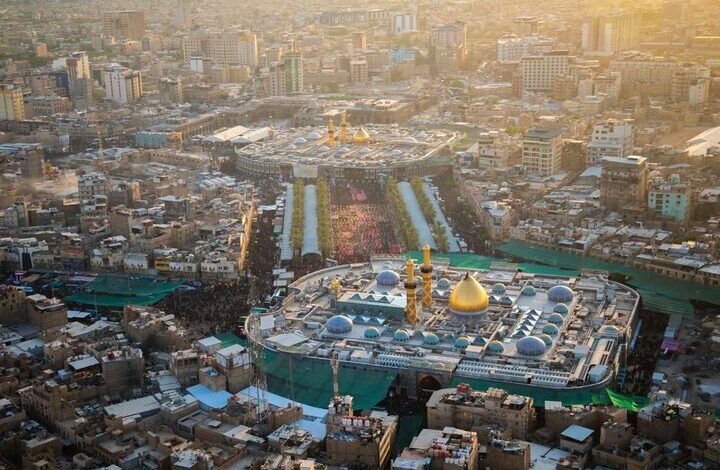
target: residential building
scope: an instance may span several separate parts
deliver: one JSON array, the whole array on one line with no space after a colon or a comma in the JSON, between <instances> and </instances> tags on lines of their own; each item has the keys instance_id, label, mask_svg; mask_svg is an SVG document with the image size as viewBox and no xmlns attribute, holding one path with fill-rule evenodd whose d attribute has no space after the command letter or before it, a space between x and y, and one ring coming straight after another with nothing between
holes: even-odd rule
<instances>
[{"instance_id":1,"label":"residential building","mask_svg":"<svg viewBox=\"0 0 720 470\"><path fill-rule=\"evenodd\" d=\"M467 47L467 30L465 22L453 22L455 23L443 24L434 24L431 28L431 46L438 49L462 47L465 51Z\"/></svg>"},{"instance_id":2,"label":"residential building","mask_svg":"<svg viewBox=\"0 0 720 470\"><path fill-rule=\"evenodd\" d=\"M593 166L599 165L604 157L613 157L624 158L632 153L634 142L634 130L632 124L626 121L610 120L596 123L593 129L592 136L587 148L587 164Z\"/></svg>"},{"instance_id":3,"label":"residential building","mask_svg":"<svg viewBox=\"0 0 720 470\"><path fill-rule=\"evenodd\" d=\"M396 436L398 423L397 416L388 415L388 412L373 411L367 416L354 416L352 409L352 396L347 396L332 398L328 410L326 442L327 460L328 465L339 466L375 468L379 469L386 468L390 461L390 455Z\"/></svg>"},{"instance_id":4,"label":"residential building","mask_svg":"<svg viewBox=\"0 0 720 470\"><path fill-rule=\"evenodd\" d=\"M573 58L569 55L568 51L556 51L547 52L545 55L521 57L520 62L519 71L521 78L522 91L545 92L549 92L553 90L553 83L555 78L559 76L567 76L570 72L570 66Z\"/></svg>"},{"instance_id":5,"label":"residential building","mask_svg":"<svg viewBox=\"0 0 720 470\"><path fill-rule=\"evenodd\" d=\"M555 40L551 38L539 36L521 36L510 35L499 38L497 42L497 61L501 64L519 64L522 57L536 56L540 56L552 51L555 44Z\"/></svg>"},{"instance_id":6,"label":"residential building","mask_svg":"<svg viewBox=\"0 0 720 470\"><path fill-rule=\"evenodd\" d=\"M390 17L390 27L391 33L397 36L417 31L417 19L415 13L396 13Z\"/></svg>"},{"instance_id":7,"label":"residential building","mask_svg":"<svg viewBox=\"0 0 720 470\"><path fill-rule=\"evenodd\" d=\"M611 61L609 67L610 71L619 72L621 77L621 91L624 96L631 96L635 95L646 96L670 97L672 86L672 78L678 66L677 60L671 58L657 57L649 53L631 52L626 52L616 59Z\"/></svg>"},{"instance_id":8,"label":"residential building","mask_svg":"<svg viewBox=\"0 0 720 470\"><path fill-rule=\"evenodd\" d=\"M23 101L23 94L21 88L13 84L0 84L0 120L21 120L25 119L25 109Z\"/></svg>"},{"instance_id":9,"label":"residential building","mask_svg":"<svg viewBox=\"0 0 720 470\"><path fill-rule=\"evenodd\" d=\"M245 30L217 32L197 32L183 38L183 52L186 63L193 57L205 57L218 64L247 66L255 69L258 60L257 39L256 35Z\"/></svg>"},{"instance_id":10,"label":"residential building","mask_svg":"<svg viewBox=\"0 0 720 470\"><path fill-rule=\"evenodd\" d=\"M353 50L364 50L367 46L367 35L365 31L358 31L353 34Z\"/></svg>"},{"instance_id":11,"label":"residential building","mask_svg":"<svg viewBox=\"0 0 720 470\"><path fill-rule=\"evenodd\" d=\"M639 31L638 17L634 12L624 11L617 12L590 16L582 25L582 50L586 55L601 56L611 56L621 51L630 49L636 44Z\"/></svg>"},{"instance_id":12,"label":"residential building","mask_svg":"<svg viewBox=\"0 0 720 470\"><path fill-rule=\"evenodd\" d=\"M106 93L106 99L110 100L118 104L125 104L134 102L138 100L142 97L142 80L140 71L132 70L115 63L107 65L104 71L104 82Z\"/></svg>"},{"instance_id":13,"label":"residential building","mask_svg":"<svg viewBox=\"0 0 720 470\"><path fill-rule=\"evenodd\" d=\"M484 392L472 390L467 384L460 384L454 389L443 389L434 391L427 403L428 428L441 429L448 426L455 426L462 429L473 431L484 425L490 424L499 426L510 433L514 439L527 439L534 429L535 421L535 414L533 406L533 399L529 397L508 394L504 389L491 388Z\"/></svg>"},{"instance_id":14,"label":"residential building","mask_svg":"<svg viewBox=\"0 0 720 470\"><path fill-rule=\"evenodd\" d=\"M548 176L556 173L560 170L562 161L562 140L561 131L554 129L547 129L533 128L527 132L523 140L522 164L528 172L537 174L543 176Z\"/></svg>"},{"instance_id":15,"label":"residential building","mask_svg":"<svg viewBox=\"0 0 720 470\"><path fill-rule=\"evenodd\" d=\"M431 429L423 429L418 436L414 437L411 442L392 463L392 470L421 470L427 468L429 463L429 468L440 470L473 470L477 468L478 454L478 439L476 433L451 427L446 427L441 430Z\"/></svg>"},{"instance_id":16,"label":"residential building","mask_svg":"<svg viewBox=\"0 0 720 470\"><path fill-rule=\"evenodd\" d=\"M674 101L681 102L686 102L692 105L696 105L707 102L709 97L710 83L710 69L701 66L697 64L683 64L674 71L671 80L671 97Z\"/></svg>"},{"instance_id":17,"label":"residential building","mask_svg":"<svg viewBox=\"0 0 720 470\"><path fill-rule=\"evenodd\" d=\"M693 211L693 205L691 185L686 183L681 182L679 175L671 175L668 181L661 181L653 183L648 192L648 209L652 215L664 219L668 219L680 223L685 223L691 218Z\"/></svg>"},{"instance_id":18,"label":"residential building","mask_svg":"<svg viewBox=\"0 0 720 470\"><path fill-rule=\"evenodd\" d=\"M110 180L105 175L95 172L91 172L80 176L78 179L78 189L79 197L82 202L91 201L94 197L99 195L103 196L107 196L110 189ZM129 232L127 235L121 234L129 238Z\"/></svg>"},{"instance_id":19,"label":"residential building","mask_svg":"<svg viewBox=\"0 0 720 470\"><path fill-rule=\"evenodd\" d=\"M369 78L369 74L368 61L364 58L354 58L350 60L350 75L349 75L351 83L364 83L368 82Z\"/></svg>"},{"instance_id":20,"label":"residential building","mask_svg":"<svg viewBox=\"0 0 720 470\"><path fill-rule=\"evenodd\" d=\"M294 50L288 52L283 55L284 68L285 74L285 94L289 95L302 94L304 89L303 64L303 54L298 50Z\"/></svg>"},{"instance_id":21,"label":"residential building","mask_svg":"<svg viewBox=\"0 0 720 470\"><path fill-rule=\"evenodd\" d=\"M601 163L602 167L600 203L602 208L608 211L618 211L628 207L644 207L647 201L648 177L649 172L646 158L638 156L629 156L624 158L612 157L604 157Z\"/></svg>"},{"instance_id":22,"label":"residential building","mask_svg":"<svg viewBox=\"0 0 720 470\"><path fill-rule=\"evenodd\" d=\"M127 10L125 11L118 11L106 12L102 14L103 27L103 31L106 35L120 39L126 39L140 41L145 34L145 12L136 10Z\"/></svg>"}]
</instances>

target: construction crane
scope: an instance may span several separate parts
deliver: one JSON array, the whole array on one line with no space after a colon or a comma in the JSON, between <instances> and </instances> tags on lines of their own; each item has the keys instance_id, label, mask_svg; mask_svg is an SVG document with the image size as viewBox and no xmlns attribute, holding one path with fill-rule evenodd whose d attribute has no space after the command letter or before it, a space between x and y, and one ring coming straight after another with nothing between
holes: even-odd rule
<instances>
[{"instance_id":1,"label":"construction crane","mask_svg":"<svg viewBox=\"0 0 720 470\"><path fill-rule=\"evenodd\" d=\"M330 363L332 371L333 379L333 397L338 397L339 395L339 355L335 350L330 357Z\"/></svg>"},{"instance_id":2,"label":"construction crane","mask_svg":"<svg viewBox=\"0 0 720 470\"><path fill-rule=\"evenodd\" d=\"M253 370L253 383L256 389L256 414L257 424L262 427L265 424L269 410L267 406L267 381L263 370L264 358L264 349L262 345L253 340L252 336L257 334L260 339L260 321L258 313L253 313L250 317L248 336L248 347L251 358Z\"/></svg>"}]
</instances>

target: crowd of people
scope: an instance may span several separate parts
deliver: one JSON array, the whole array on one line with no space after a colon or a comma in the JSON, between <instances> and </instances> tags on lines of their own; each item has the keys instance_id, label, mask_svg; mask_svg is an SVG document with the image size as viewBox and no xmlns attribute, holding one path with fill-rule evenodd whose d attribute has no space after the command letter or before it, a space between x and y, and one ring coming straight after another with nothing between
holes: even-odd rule
<instances>
[{"instance_id":1,"label":"crowd of people","mask_svg":"<svg viewBox=\"0 0 720 470\"><path fill-rule=\"evenodd\" d=\"M241 328L249 311L248 298L250 284L247 279L243 278L229 282L213 283L206 283L192 290L178 290L168 296L157 307L168 313L173 314L184 322L188 327L201 336L205 336L230 331L236 331Z\"/></svg>"}]
</instances>

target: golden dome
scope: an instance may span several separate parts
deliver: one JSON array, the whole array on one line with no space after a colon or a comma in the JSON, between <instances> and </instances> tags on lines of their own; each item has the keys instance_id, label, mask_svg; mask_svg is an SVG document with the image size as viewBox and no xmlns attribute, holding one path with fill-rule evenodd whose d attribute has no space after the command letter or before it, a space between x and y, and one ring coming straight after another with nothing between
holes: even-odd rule
<instances>
[{"instance_id":1,"label":"golden dome","mask_svg":"<svg viewBox=\"0 0 720 470\"><path fill-rule=\"evenodd\" d=\"M360 127L359 129L355 131L352 137L352 143L357 144L364 145L370 143L370 136L364 128Z\"/></svg>"},{"instance_id":2,"label":"golden dome","mask_svg":"<svg viewBox=\"0 0 720 470\"><path fill-rule=\"evenodd\" d=\"M449 305L450 309L456 312L467 313L479 312L485 310L488 306L489 301L487 294L481 284L468 273L461 281L456 284L449 298Z\"/></svg>"}]
</instances>

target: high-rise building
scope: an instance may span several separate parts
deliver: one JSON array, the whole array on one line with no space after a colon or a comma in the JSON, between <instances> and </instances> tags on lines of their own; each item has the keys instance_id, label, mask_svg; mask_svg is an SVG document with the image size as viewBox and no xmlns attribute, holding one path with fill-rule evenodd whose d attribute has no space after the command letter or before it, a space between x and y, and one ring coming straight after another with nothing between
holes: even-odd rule
<instances>
[{"instance_id":1,"label":"high-rise building","mask_svg":"<svg viewBox=\"0 0 720 470\"><path fill-rule=\"evenodd\" d=\"M145 15L143 11L133 10L126 10L124 11L118 11L106 12L102 14L103 27L103 31L106 35L120 39L141 40L145 33Z\"/></svg>"},{"instance_id":2,"label":"high-rise building","mask_svg":"<svg viewBox=\"0 0 720 470\"><path fill-rule=\"evenodd\" d=\"M538 21L537 17L525 16L521 16L515 18L513 22L513 29L514 33L520 36L536 35L538 31Z\"/></svg>"},{"instance_id":3,"label":"high-rise building","mask_svg":"<svg viewBox=\"0 0 720 470\"><path fill-rule=\"evenodd\" d=\"M93 80L91 75L89 58L85 52L81 51L72 53L67 57L56 59L52 64L53 69L67 75L67 88L70 99L75 109L84 109L92 104L92 86ZM56 79L60 82L66 79L61 75ZM64 83L58 85L65 86Z\"/></svg>"},{"instance_id":4,"label":"high-rise building","mask_svg":"<svg viewBox=\"0 0 720 470\"><path fill-rule=\"evenodd\" d=\"M679 66L677 61L672 58L656 57L649 53L627 52L610 62L609 70L619 72L621 77L621 92L625 97L634 95L647 96L670 97L672 86L672 78Z\"/></svg>"},{"instance_id":5,"label":"high-rise building","mask_svg":"<svg viewBox=\"0 0 720 470\"><path fill-rule=\"evenodd\" d=\"M281 62L282 63L272 63L268 69L268 72L266 86L266 94L269 96L285 96L287 87L286 78L285 64Z\"/></svg>"},{"instance_id":6,"label":"high-rise building","mask_svg":"<svg viewBox=\"0 0 720 470\"><path fill-rule=\"evenodd\" d=\"M560 170L562 161L562 140L560 131L553 129L545 129L533 128L528 131L523 139L522 164L528 172L544 176L548 176L554 174Z\"/></svg>"},{"instance_id":7,"label":"high-rise building","mask_svg":"<svg viewBox=\"0 0 720 470\"><path fill-rule=\"evenodd\" d=\"M540 56L552 51L555 43L555 39L538 36L521 36L510 35L499 38L497 42L497 61L501 64L518 64L523 57L536 56Z\"/></svg>"},{"instance_id":8,"label":"high-rise building","mask_svg":"<svg viewBox=\"0 0 720 470\"><path fill-rule=\"evenodd\" d=\"M181 103L184 101L183 96L182 80L179 78L164 77L159 80L158 87L160 98L161 100L173 103Z\"/></svg>"},{"instance_id":9,"label":"high-rise building","mask_svg":"<svg viewBox=\"0 0 720 470\"><path fill-rule=\"evenodd\" d=\"M390 17L390 27L391 33L397 36L417 31L417 24L416 15L412 13L396 13Z\"/></svg>"},{"instance_id":10,"label":"high-rise building","mask_svg":"<svg viewBox=\"0 0 720 470\"><path fill-rule=\"evenodd\" d=\"M22 89L12 84L0 84L0 120L21 120L25 119L25 112Z\"/></svg>"},{"instance_id":11,"label":"high-rise building","mask_svg":"<svg viewBox=\"0 0 720 470\"><path fill-rule=\"evenodd\" d=\"M205 57L218 64L247 66L255 69L258 59L257 40L256 35L248 31L230 31L228 32L215 32L211 33L201 32L192 34L183 38L183 52L186 63L193 57Z\"/></svg>"},{"instance_id":12,"label":"high-rise building","mask_svg":"<svg viewBox=\"0 0 720 470\"><path fill-rule=\"evenodd\" d=\"M121 104L130 103L139 100L142 96L142 84L141 73L121 66L115 62L106 66L103 76L106 93L106 98L116 103Z\"/></svg>"},{"instance_id":13,"label":"high-rise building","mask_svg":"<svg viewBox=\"0 0 720 470\"><path fill-rule=\"evenodd\" d=\"M625 121L611 120L607 120L594 125L591 141L588 145L587 158L588 165L599 165L604 157L616 157L621 158L631 155L634 144L634 132L632 124Z\"/></svg>"},{"instance_id":14,"label":"high-rise building","mask_svg":"<svg viewBox=\"0 0 720 470\"><path fill-rule=\"evenodd\" d=\"M303 57L302 52L295 50L286 53L283 57L285 72L285 93L289 95L298 94L302 94L304 87L303 64Z\"/></svg>"},{"instance_id":15,"label":"high-rise building","mask_svg":"<svg viewBox=\"0 0 720 470\"><path fill-rule=\"evenodd\" d=\"M692 105L696 105L708 101L711 79L710 69L696 64L681 64L674 72L671 79L671 99L677 102L686 102Z\"/></svg>"},{"instance_id":16,"label":"high-rise building","mask_svg":"<svg viewBox=\"0 0 720 470\"><path fill-rule=\"evenodd\" d=\"M357 50L361 50L367 48L367 35L365 31L359 31L354 33L353 32L352 43L353 49Z\"/></svg>"},{"instance_id":17,"label":"high-rise building","mask_svg":"<svg viewBox=\"0 0 720 470\"><path fill-rule=\"evenodd\" d=\"M368 82L369 78L369 72L368 61L364 58L354 58L350 60L349 69L350 67L350 83L364 83Z\"/></svg>"},{"instance_id":18,"label":"high-rise building","mask_svg":"<svg viewBox=\"0 0 720 470\"><path fill-rule=\"evenodd\" d=\"M636 14L629 12L622 11L606 14L592 16L583 23L582 32L582 50L586 55L605 56L611 56L616 53L632 48L636 42L639 27Z\"/></svg>"},{"instance_id":19,"label":"high-rise building","mask_svg":"<svg viewBox=\"0 0 720 470\"><path fill-rule=\"evenodd\" d=\"M453 22L455 23L443 24L436 24L431 26L431 46L437 48L455 48L459 46L466 50L467 42L466 24L462 22Z\"/></svg>"},{"instance_id":20,"label":"high-rise building","mask_svg":"<svg viewBox=\"0 0 720 470\"><path fill-rule=\"evenodd\" d=\"M646 158L639 156L629 156L624 158L606 157L602 159L602 167L600 203L602 208L608 211L618 211L629 207L636 208L645 206L647 198L649 172Z\"/></svg>"},{"instance_id":21,"label":"high-rise building","mask_svg":"<svg viewBox=\"0 0 720 470\"><path fill-rule=\"evenodd\" d=\"M193 24L193 20L191 4L191 0L177 0L174 11L175 19L175 24L178 28L186 30L192 29Z\"/></svg>"},{"instance_id":22,"label":"high-rise building","mask_svg":"<svg viewBox=\"0 0 720 470\"><path fill-rule=\"evenodd\" d=\"M559 76L565 76L569 75L571 62L573 58L569 56L568 51L561 50L557 50L538 56L521 57L519 69L523 91L546 92L552 91L554 79Z\"/></svg>"}]
</instances>

